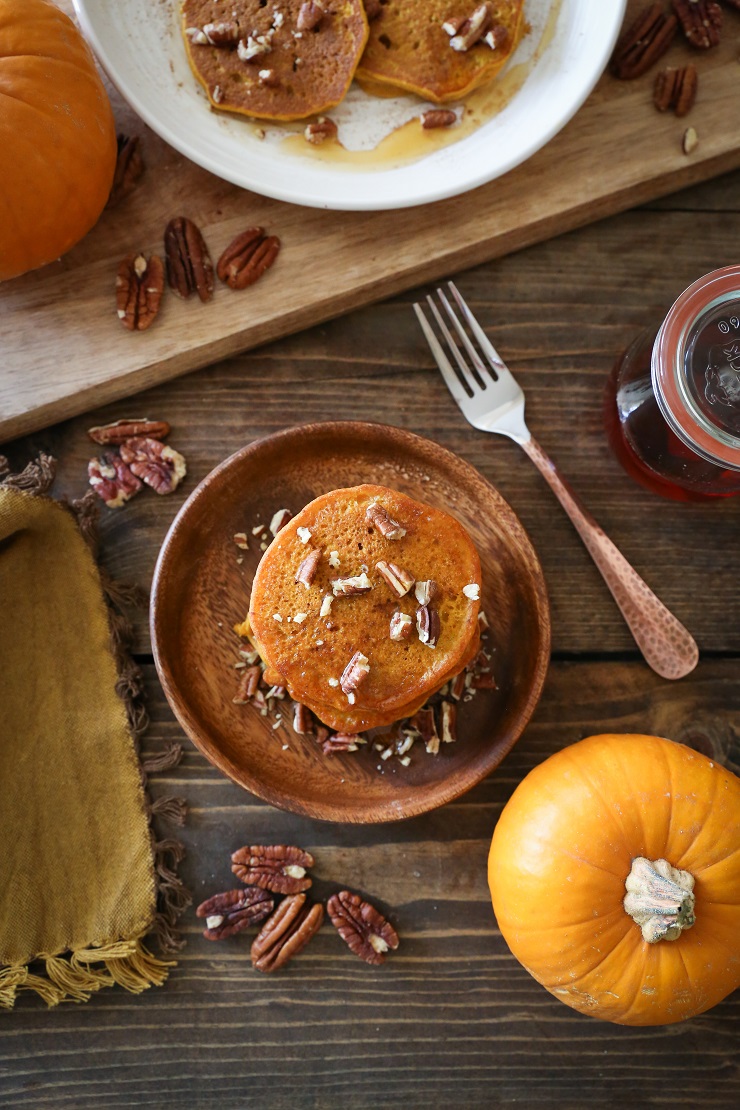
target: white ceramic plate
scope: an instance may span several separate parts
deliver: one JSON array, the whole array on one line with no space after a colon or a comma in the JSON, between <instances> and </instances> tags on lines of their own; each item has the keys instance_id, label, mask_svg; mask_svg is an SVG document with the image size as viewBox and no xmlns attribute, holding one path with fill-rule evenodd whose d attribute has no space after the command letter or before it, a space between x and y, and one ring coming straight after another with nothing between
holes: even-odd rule
<instances>
[{"instance_id":1,"label":"white ceramic plate","mask_svg":"<svg viewBox=\"0 0 740 1110\"><path fill-rule=\"evenodd\" d=\"M214 113L188 66L179 30L179 0L74 0L80 23L109 77L129 104L156 133L191 160L232 183L276 199L321 208L355 210L398 208L431 202L469 190L510 171L546 144L571 118L593 89L609 58L624 15L626 0L526 0L525 17L532 27L509 64L508 72L519 66L523 82L500 111L466 137L402 165L345 166L301 154L301 144L285 144L279 127L269 128L266 140L258 139L255 125L241 118ZM343 144L354 148L374 141L421 110L421 101L408 97L380 101L353 89L343 105L332 111Z\"/></svg>"}]
</instances>

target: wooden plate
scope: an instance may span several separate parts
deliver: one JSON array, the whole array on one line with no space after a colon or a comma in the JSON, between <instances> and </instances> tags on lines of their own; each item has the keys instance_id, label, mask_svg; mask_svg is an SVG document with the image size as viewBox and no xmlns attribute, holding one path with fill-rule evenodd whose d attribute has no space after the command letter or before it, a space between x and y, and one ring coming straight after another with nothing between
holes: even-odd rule
<instances>
[{"instance_id":1,"label":"wooden plate","mask_svg":"<svg viewBox=\"0 0 740 1110\"><path fill-rule=\"evenodd\" d=\"M398 428L358 422L334 422L292 428L253 443L227 459L200 484L179 512L164 542L155 571L152 596L151 627L155 661L168 701L186 733L213 764L248 790L276 806L318 819L362 823L392 820L424 813L463 794L498 765L527 725L541 692L549 659L550 633L548 603L541 567L523 527L507 503L476 470L440 446ZM407 768L394 757L383 763L372 749L326 757L311 738L294 735L288 714L279 728L251 707L232 704L240 672L233 669L242 643L232 629L247 613L252 578L262 552L251 528L268 522L279 507L296 512L320 493L365 482L380 483L451 512L468 528L482 558L483 606L490 620L496 691L483 691L458 709L458 740L431 757L417 741ZM240 531L249 535L249 551L239 551L232 539Z\"/></svg>"}]
</instances>

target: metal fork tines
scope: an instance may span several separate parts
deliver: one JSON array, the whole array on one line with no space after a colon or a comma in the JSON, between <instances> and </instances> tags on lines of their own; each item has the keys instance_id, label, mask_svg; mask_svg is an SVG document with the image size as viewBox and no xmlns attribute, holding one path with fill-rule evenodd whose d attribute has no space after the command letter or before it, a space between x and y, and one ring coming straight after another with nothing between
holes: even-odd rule
<instances>
[{"instance_id":1,"label":"metal fork tines","mask_svg":"<svg viewBox=\"0 0 740 1110\"><path fill-rule=\"evenodd\" d=\"M419 303L414 304L414 309L430 348L449 390L468 422L479 430L502 434L518 443L538 468L566 511L605 580L647 662L660 676L679 679L693 670L698 660L698 648L690 634L659 600L594 520L559 474L554 464L530 434L524 419L524 394L454 284L448 284L457 312L442 289L437 290L439 305L430 295L427 300L436 332Z\"/></svg>"}]
</instances>

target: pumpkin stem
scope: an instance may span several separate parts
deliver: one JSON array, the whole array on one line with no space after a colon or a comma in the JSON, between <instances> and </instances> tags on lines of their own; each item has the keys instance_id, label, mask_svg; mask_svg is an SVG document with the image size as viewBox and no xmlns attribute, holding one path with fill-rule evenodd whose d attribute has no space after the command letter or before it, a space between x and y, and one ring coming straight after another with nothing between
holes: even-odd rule
<instances>
[{"instance_id":1,"label":"pumpkin stem","mask_svg":"<svg viewBox=\"0 0 740 1110\"><path fill-rule=\"evenodd\" d=\"M625 881L627 893L623 901L625 910L641 928L644 940L651 944L663 940L674 940L695 923L694 906L694 877L688 872L672 867L665 859L649 860L644 857L637 857L633 860L631 870Z\"/></svg>"}]
</instances>

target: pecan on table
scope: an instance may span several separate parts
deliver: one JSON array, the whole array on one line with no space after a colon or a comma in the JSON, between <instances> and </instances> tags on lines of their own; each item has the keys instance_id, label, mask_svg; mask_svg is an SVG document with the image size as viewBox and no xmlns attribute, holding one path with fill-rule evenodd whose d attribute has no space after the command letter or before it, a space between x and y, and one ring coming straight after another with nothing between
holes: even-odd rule
<instances>
[{"instance_id":1,"label":"pecan on table","mask_svg":"<svg viewBox=\"0 0 740 1110\"><path fill-rule=\"evenodd\" d=\"M257 693L262 675L262 669L258 664L247 668L243 671L235 697L232 700L235 705L244 705L249 703Z\"/></svg>"},{"instance_id":2,"label":"pecan on table","mask_svg":"<svg viewBox=\"0 0 740 1110\"><path fill-rule=\"evenodd\" d=\"M133 437L120 445L121 456L133 473L158 493L163 495L173 492L187 472L185 459L180 453L156 440L146 437Z\"/></svg>"},{"instance_id":3,"label":"pecan on table","mask_svg":"<svg viewBox=\"0 0 740 1110\"><path fill-rule=\"evenodd\" d=\"M235 290L242 289L256 282L273 264L280 250L280 239L275 236L265 236L264 229L257 227L248 229L236 237L223 252L217 263L217 272L219 279Z\"/></svg>"},{"instance_id":4,"label":"pecan on table","mask_svg":"<svg viewBox=\"0 0 740 1110\"><path fill-rule=\"evenodd\" d=\"M295 846L269 846L256 845L242 847L231 855L232 870L243 883L278 893L293 894L307 890L312 884L312 880L306 873L308 868L313 867L314 859L310 854Z\"/></svg>"},{"instance_id":5,"label":"pecan on table","mask_svg":"<svg viewBox=\"0 0 740 1110\"><path fill-rule=\"evenodd\" d=\"M327 903L327 909L330 919L342 938L353 952L367 963L376 965L384 962L388 951L397 949L399 944L398 935L393 927L373 905L352 892L344 890L332 896Z\"/></svg>"},{"instance_id":6,"label":"pecan on table","mask_svg":"<svg viewBox=\"0 0 740 1110\"><path fill-rule=\"evenodd\" d=\"M418 731L424 741L427 752L434 755L438 754L440 747L440 738L437 729L433 707L422 707L409 720L410 727Z\"/></svg>"},{"instance_id":7,"label":"pecan on table","mask_svg":"<svg viewBox=\"0 0 740 1110\"><path fill-rule=\"evenodd\" d=\"M252 963L256 970L267 972L277 971L302 950L323 924L324 910L320 903L313 904L307 903L305 894L291 894L282 901L276 910L264 923L251 948Z\"/></svg>"},{"instance_id":8,"label":"pecan on table","mask_svg":"<svg viewBox=\"0 0 740 1110\"><path fill-rule=\"evenodd\" d=\"M131 471L118 454L110 454L102 457L91 459L88 464L88 475L89 483L109 508L119 508L143 488L142 483Z\"/></svg>"},{"instance_id":9,"label":"pecan on table","mask_svg":"<svg viewBox=\"0 0 740 1110\"><path fill-rule=\"evenodd\" d=\"M610 64L610 71L616 77L623 80L632 80L644 74L668 49L678 28L678 20L674 14L665 11L662 3L656 2L647 7L629 27L620 38L614 51Z\"/></svg>"},{"instance_id":10,"label":"pecan on table","mask_svg":"<svg viewBox=\"0 0 740 1110\"><path fill-rule=\"evenodd\" d=\"M102 445L118 445L133 437L145 436L154 439L160 440L166 438L170 431L169 423L162 421L152 421L143 419L122 419L100 426L88 429L88 435L95 442Z\"/></svg>"},{"instance_id":11,"label":"pecan on table","mask_svg":"<svg viewBox=\"0 0 740 1110\"><path fill-rule=\"evenodd\" d=\"M236 934L252 925L260 924L274 909L274 900L268 892L256 887L246 887L214 895L199 905L196 910L196 916L206 919L206 928L202 934L206 939L214 941L225 939Z\"/></svg>"},{"instance_id":12,"label":"pecan on table","mask_svg":"<svg viewBox=\"0 0 740 1110\"><path fill-rule=\"evenodd\" d=\"M213 264L201 232L195 223L186 217L176 217L169 222L164 233L167 279L169 285L178 296L186 300L193 292L197 292L201 302L205 303L212 297L214 286Z\"/></svg>"},{"instance_id":13,"label":"pecan on table","mask_svg":"<svg viewBox=\"0 0 740 1110\"><path fill-rule=\"evenodd\" d=\"M719 4L713 0L672 0L672 4L688 42L697 49L708 49L718 45L720 41L723 18L723 13Z\"/></svg>"},{"instance_id":14,"label":"pecan on table","mask_svg":"<svg viewBox=\"0 0 740 1110\"><path fill-rule=\"evenodd\" d=\"M347 752L353 752L357 750L359 746L365 744L365 738L359 734L342 733L338 732L321 738L320 745L324 754L329 755Z\"/></svg>"},{"instance_id":15,"label":"pecan on table","mask_svg":"<svg viewBox=\"0 0 740 1110\"><path fill-rule=\"evenodd\" d=\"M698 87L698 76L695 66L689 65L681 68L667 68L662 70L657 74L654 87L653 99L655 107L662 112L672 109L677 117L682 117L688 114L695 101Z\"/></svg>"},{"instance_id":16,"label":"pecan on table","mask_svg":"<svg viewBox=\"0 0 740 1110\"><path fill-rule=\"evenodd\" d=\"M119 264L116 280L116 300L117 314L123 326L132 331L143 331L150 327L154 321L159 310L164 287L164 269L161 259L156 255L152 255L148 262L143 254L126 256Z\"/></svg>"},{"instance_id":17,"label":"pecan on table","mask_svg":"<svg viewBox=\"0 0 740 1110\"><path fill-rule=\"evenodd\" d=\"M145 167L140 148L139 136L129 137L120 133L117 137L118 152L113 182L107 204L107 208L113 208L134 191L139 179L143 174Z\"/></svg>"}]
</instances>

